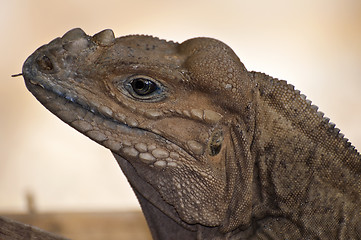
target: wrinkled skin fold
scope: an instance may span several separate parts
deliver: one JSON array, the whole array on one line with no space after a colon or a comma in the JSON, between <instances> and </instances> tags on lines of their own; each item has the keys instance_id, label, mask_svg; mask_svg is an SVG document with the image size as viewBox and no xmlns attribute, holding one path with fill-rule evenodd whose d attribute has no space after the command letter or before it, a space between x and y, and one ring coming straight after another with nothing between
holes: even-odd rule
<instances>
[{"instance_id":1,"label":"wrinkled skin fold","mask_svg":"<svg viewBox=\"0 0 361 240\"><path fill-rule=\"evenodd\" d=\"M23 74L27 88L44 106L66 123L91 139L111 150L138 198L154 239L361 239L361 156L340 132L316 107L291 85L261 73L249 72L230 48L218 40L207 38L190 39L180 44L139 35L116 38L111 30L106 30L89 37L80 29L74 29L36 50L24 63Z\"/></svg>"}]
</instances>

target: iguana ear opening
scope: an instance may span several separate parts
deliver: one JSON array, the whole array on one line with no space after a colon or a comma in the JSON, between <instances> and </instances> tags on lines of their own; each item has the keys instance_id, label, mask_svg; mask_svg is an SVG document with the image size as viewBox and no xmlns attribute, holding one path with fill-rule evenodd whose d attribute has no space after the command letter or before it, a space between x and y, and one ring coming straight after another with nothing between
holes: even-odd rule
<instances>
[{"instance_id":1,"label":"iguana ear opening","mask_svg":"<svg viewBox=\"0 0 361 240\"><path fill-rule=\"evenodd\" d=\"M211 156L215 156L219 154L221 150L223 142L223 134L222 130L217 130L212 133L208 144L209 150L209 155Z\"/></svg>"}]
</instances>

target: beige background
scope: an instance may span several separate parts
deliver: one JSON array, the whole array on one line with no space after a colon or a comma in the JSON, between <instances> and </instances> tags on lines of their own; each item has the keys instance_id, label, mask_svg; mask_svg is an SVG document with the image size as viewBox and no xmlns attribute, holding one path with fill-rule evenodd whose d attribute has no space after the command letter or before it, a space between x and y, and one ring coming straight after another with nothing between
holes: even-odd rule
<instances>
[{"instance_id":1,"label":"beige background","mask_svg":"<svg viewBox=\"0 0 361 240\"><path fill-rule=\"evenodd\" d=\"M56 1L40 0L0 0L0 53L0 212L26 211L25 194L29 192L33 193L39 211L121 210L139 208L135 197L109 151L97 145L60 121L37 102L26 89L22 78L10 78L11 74L19 73L26 58L38 47L63 34L71 28L80 27L90 36L105 28L112 28L117 36L140 33L180 42L192 37L205 36L217 38L231 46L249 70L261 71L292 83L313 101L340 128L356 147L361 148L361 76L361 0L316 0L284 1L254 0L244 1L184 0L180 1L166 0L111 1L67 0Z\"/></svg>"}]
</instances>

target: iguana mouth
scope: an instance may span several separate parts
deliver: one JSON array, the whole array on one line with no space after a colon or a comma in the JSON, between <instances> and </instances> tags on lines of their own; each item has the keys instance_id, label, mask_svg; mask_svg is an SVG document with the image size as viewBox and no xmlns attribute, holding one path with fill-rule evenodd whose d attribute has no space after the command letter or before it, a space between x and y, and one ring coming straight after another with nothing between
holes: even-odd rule
<instances>
[{"instance_id":1,"label":"iguana mouth","mask_svg":"<svg viewBox=\"0 0 361 240\"><path fill-rule=\"evenodd\" d=\"M52 112L62 120L93 140L128 160L139 160L150 166L159 168L170 167L177 167L180 155L187 155L187 159L191 157L186 150L180 147L162 136L147 129L128 125L127 123L118 121L107 116L95 107L88 104L78 98L55 91L48 86L40 82L29 78L27 71L24 69L24 77L27 88L48 110ZM95 127L93 122L97 123ZM151 142L148 138L152 139Z\"/></svg>"}]
</instances>

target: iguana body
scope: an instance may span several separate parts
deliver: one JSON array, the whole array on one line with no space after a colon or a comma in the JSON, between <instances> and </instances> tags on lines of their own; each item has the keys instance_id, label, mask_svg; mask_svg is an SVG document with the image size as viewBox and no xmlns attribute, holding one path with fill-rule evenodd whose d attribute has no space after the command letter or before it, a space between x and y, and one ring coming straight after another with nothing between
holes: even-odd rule
<instances>
[{"instance_id":1,"label":"iguana body","mask_svg":"<svg viewBox=\"0 0 361 240\"><path fill-rule=\"evenodd\" d=\"M334 126L302 95L284 81L274 79L262 73L248 72L238 58L228 46L214 39L196 38L178 44L147 36L128 36L115 39L112 30L105 30L91 37L79 29L74 29L39 49L24 63L23 74L28 88L42 104L66 123L112 151L120 166L127 177L139 200L154 239L361 239L361 156Z\"/></svg>"}]
</instances>

